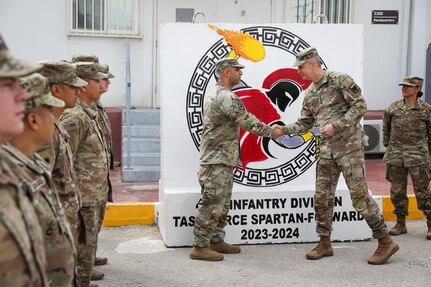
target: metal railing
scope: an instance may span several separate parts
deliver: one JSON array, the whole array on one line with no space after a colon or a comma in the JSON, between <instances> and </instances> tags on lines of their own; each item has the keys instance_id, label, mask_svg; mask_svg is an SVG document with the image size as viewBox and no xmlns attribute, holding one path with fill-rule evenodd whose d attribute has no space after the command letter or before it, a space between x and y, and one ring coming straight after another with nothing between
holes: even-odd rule
<instances>
[{"instance_id":1,"label":"metal railing","mask_svg":"<svg viewBox=\"0 0 431 287\"><path fill-rule=\"evenodd\" d=\"M127 132L126 149L126 160L125 169L131 170L133 169L131 166L130 160L131 154L130 156L131 150L131 83L130 60L130 46L129 39L127 39L125 43L126 61L126 128Z\"/></svg>"}]
</instances>

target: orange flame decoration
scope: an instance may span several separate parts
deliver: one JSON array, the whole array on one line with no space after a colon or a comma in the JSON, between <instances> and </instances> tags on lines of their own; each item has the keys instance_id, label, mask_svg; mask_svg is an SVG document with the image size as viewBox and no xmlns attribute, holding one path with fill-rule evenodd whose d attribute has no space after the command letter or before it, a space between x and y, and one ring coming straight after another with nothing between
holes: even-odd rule
<instances>
[{"instance_id":1,"label":"orange flame decoration","mask_svg":"<svg viewBox=\"0 0 431 287\"><path fill-rule=\"evenodd\" d=\"M265 49L262 43L261 43L256 39L248 33L239 32L227 30L220 29L214 25L208 24L209 27L214 30L220 35L225 38L226 41L233 50L228 57L233 57L238 58L239 56L245 59L251 60L253 62L259 62L265 58Z\"/></svg>"}]
</instances>

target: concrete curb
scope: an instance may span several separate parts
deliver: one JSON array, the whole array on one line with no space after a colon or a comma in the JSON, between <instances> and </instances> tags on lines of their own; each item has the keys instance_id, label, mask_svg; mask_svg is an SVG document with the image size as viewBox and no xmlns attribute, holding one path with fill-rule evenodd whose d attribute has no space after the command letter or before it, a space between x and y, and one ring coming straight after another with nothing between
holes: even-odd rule
<instances>
[{"instance_id":1,"label":"concrete curb","mask_svg":"<svg viewBox=\"0 0 431 287\"><path fill-rule=\"evenodd\" d=\"M109 227L127 225L146 224L150 225L155 223L155 212L157 203L153 202L138 203L136 202L126 202L122 203L108 203L106 209L105 218L103 224L103 226ZM422 212L417 207L417 203L415 195L408 195L409 201L409 214L407 217L408 220L425 218ZM382 213L385 220L395 220L396 216L392 213L394 208L389 196L381 196L382 200Z\"/></svg>"},{"instance_id":2,"label":"concrete curb","mask_svg":"<svg viewBox=\"0 0 431 287\"><path fill-rule=\"evenodd\" d=\"M409 203L408 207L408 211L409 215L405 218L409 220L418 219L426 218L425 217L423 213L423 212L418 209L417 205L417 201L415 195L408 195ZM396 216L397 215L393 214L394 207L392 203L389 195L385 195L387 196L381 196L382 198L382 209L383 209L382 213L385 220L396 220Z\"/></svg>"},{"instance_id":3,"label":"concrete curb","mask_svg":"<svg viewBox=\"0 0 431 287\"><path fill-rule=\"evenodd\" d=\"M103 226L117 226L128 225L147 224L149 225L155 222L155 202L136 203L138 202L125 202L123 203L109 203L107 204Z\"/></svg>"}]
</instances>

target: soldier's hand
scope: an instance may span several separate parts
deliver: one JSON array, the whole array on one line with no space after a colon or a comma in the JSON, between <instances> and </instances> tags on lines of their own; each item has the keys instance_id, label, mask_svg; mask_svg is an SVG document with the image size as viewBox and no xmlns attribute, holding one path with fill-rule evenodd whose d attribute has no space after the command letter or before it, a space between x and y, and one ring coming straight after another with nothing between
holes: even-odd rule
<instances>
[{"instance_id":1,"label":"soldier's hand","mask_svg":"<svg viewBox=\"0 0 431 287\"><path fill-rule=\"evenodd\" d=\"M283 135L283 131L281 127L279 125L275 124L272 126L273 130L272 139L276 139L281 136Z\"/></svg>"},{"instance_id":2,"label":"soldier's hand","mask_svg":"<svg viewBox=\"0 0 431 287\"><path fill-rule=\"evenodd\" d=\"M330 137L334 135L335 131L335 130L332 124L327 124L329 125L326 125L320 129L321 134L325 137Z\"/></svg>"}]
</instances>

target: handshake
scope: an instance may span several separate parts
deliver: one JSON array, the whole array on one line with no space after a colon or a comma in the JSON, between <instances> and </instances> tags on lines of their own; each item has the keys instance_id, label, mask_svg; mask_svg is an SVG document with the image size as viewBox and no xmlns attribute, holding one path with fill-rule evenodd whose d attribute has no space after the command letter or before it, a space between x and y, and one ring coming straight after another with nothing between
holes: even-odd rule
<instances>
[{"instance_id":1,"label":"handshake","mask_svg":"<svg viewBox=\"0 0 431 287\"><path fill-rule=\"evenodd\" d=\"M272 127L274 131L272 137L272 139L276 139L283 135L284 135L283 131L281 126L277 124L275 124L270 127Z\"/></svg>"}]
</instances>

